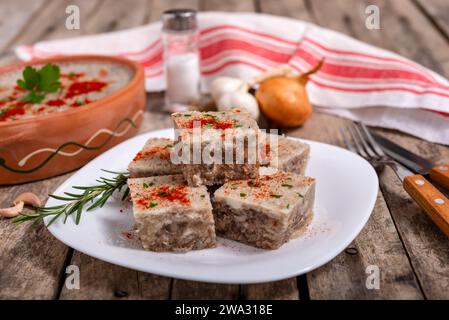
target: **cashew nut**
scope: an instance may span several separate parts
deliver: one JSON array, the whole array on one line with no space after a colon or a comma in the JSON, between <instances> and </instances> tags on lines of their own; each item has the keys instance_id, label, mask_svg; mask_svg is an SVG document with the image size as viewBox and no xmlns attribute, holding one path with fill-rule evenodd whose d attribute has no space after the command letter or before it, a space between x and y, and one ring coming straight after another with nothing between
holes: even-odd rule
<instances>
[{"instance_id":1,"label":"cashew nut","mask_svg":"<svg viewBox=\"0 0 449 320\"><path fill-rule=\"evenodd\" d=\"M6 208L1 208L0 211L0 216L7 217L5 218L10 218L14 217L18 215L22 212L24 206L24 202L22 201L16 202L14 207Z\"/></svg>"},{"instance_id":2,"label":"cashew nut","mask_svg":"<svg viewBox=\"0 0 449 320\"><path fill-rule=\"evenodd\" d=\"M14 204L15 204L22 201L24 202L24 204L33 206L34 207L40 207L43 205L42 204L38 196L33 193L29 192L26 192L21 194L14 200Z\"/></svg>"}]
</instances>

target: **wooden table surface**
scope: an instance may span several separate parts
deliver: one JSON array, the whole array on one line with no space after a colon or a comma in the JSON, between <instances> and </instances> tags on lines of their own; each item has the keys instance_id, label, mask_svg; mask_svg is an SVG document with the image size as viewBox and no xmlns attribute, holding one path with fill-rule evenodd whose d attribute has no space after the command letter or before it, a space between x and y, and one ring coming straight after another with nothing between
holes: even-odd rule
<instances>
[{"instance_id":1,"label":"wooden table surface","mask_svg":"<svg viewBox=\"0 0 449 320\"><path fill-rule=\"evenodd\" d=\"M276 282L252 285L226 285L178 280L140 272L113 265L90 257L68 247L54 238L41 223L35 226L28 224L17 226L5 219L0 220L0 298L53 299L300 299L449 299L449 239L440 232L417 205L408 197L394 173L387 168L380 175L380 189L373 214L361 233L347 249L327 264L305 275ZM32 0L1 0L0 5L0 65L16 60L12 49L20 44L29 44L37 41L105 32L133 27L158 20L162 11L174 7L189 7L201 10L250 11L286 16L311 22L340 31L358 39L401 54L449 77L449 2L445 0L250 0L185 0L181 1L145 0ZM312 117L303 127L286 132L290 135L342 146L338 129L349 124L348 120L314 112ZM413 151L436 162L449 160L449 148L393 131L379 130L388 137ZM0 206L9 206L12 198L23 192L32 191L45 200L71 173L42 181L15 186L0 186ZM154 111L162 103L161 94L150 94L142 132L171 126L168 115ZM81 10L81 30L65 30L65 7L70 4L77 4ZM64 286L66 265L77 264L81 271L81 290L69 290ZM379 5L381 15L381 30L368 30L365 26L365 7L370 4ZM370 265L377 265L381 271L380 290L371 290L366 287L366 268Z\"/></svg>"}]
</instances>

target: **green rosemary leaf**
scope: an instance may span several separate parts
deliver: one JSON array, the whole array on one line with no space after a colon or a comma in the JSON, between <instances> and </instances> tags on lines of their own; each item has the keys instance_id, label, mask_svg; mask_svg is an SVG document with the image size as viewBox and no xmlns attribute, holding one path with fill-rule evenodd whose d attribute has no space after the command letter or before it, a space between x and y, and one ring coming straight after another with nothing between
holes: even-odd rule
<instances>
[{"instance_id":1,"label":"green rosemary leaf","mask_svg":"<svg viewBox=\"0 0 449 320\"><path fill-rule=\"evenodd\" d=\"M114 192L119 192L123 187L127 185L128 173L126 172L115 172L102 169L102 171L114 174L116 175L111 178L101 177L97 180L98 184L93 186L73 186L72 188L83 192L78 194L69 192L64 192L65 196L53 195L54 194L48 196L64 202L62 204L54 206L37 208L35 213L22 214L16 217L12 222L19 224L28 221L36 221L44 219L46 217L51 217L48 223L49 226L61 216L64 215L64 223L66 222L69 216L75 214L75 223L79 224L84 210L89 211L102 206L107 202ZM129 195L129 188L126 189L122 197L124 199ZM89 204L89 208L85 209L86 204Z\"/></svg>"}]
</instances>

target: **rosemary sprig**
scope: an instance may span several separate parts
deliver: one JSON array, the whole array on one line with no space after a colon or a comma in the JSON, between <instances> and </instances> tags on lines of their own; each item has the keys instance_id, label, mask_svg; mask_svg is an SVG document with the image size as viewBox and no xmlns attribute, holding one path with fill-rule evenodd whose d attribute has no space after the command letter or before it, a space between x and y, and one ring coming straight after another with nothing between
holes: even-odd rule
<instances>
[{"instance_id":1,"label":"rosemary sprig","mask_svg":"<svg viewBox=\"0 0 449 320\"><path fill-rule=\"evenodd\" d=\"M21 214L14 219L13 222L19 224L28 221L37 221L49 216L53 218L49 221L48 226L50 225L61 216L64 216L64 223L66 222L69 216L75 214L75 223L79 224L83 210L87 206L86 211L90 211L98 207L102 207L115 191L120 191L127 184L127 180L130 175L126 172L115 172L102 169L105 172L115 174L116 176L112 178L101 177L96 180L99 184L92 186L75 186L72 188L83 191L80 193L76 193L64 192L65 196L61 196L50 194L49 197L67 202L63 204L49 207L40 207L33 213ZM129 188L126 188L121 200L123 200L129 195Z\"/></svg>"}]
</instances>

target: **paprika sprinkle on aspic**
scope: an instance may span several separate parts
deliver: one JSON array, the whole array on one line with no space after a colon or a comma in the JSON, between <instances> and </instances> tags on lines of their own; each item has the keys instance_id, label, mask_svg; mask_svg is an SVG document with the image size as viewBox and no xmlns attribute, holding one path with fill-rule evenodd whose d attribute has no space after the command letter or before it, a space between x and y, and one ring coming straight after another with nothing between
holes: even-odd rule
<instances>
[{"instance_id":1,"label":"paprika sprinkle on aspic","mask_svg":"<svg viewBox=\"0 0 449 320\"><path fill-rule=\"evenodd\" d=\"M137 204L146 208L150 208L158 206L166 206L172 203L177 203L183 205L189 205L190 201L188 193L188 189L186 185L182 184L183 185L171 186L160 186L155 188L147 189L145 193L141 195L142 196L136 200Z\"/></svg>"},{"instance_id":2,"label":"paprika sprinkle on aspic","mask_svg":"<svg viewBox=\"0 0 449 320\"><path fill-rule=\"evenodd\" d=\"M235 121L226 119L219 119L213 116L208 116L208 114L204 114L206 115L201 117L196 117L192 119L186 119L185 121L181 122L179 126L183 129L192 129L195 127L207 128L223 130L235 127Z\"/></svg>"},{"instance_id":3,"label":"paprika sprinkle on aspic","mask_svg":"<svg viewBox=\"0 0 449 320\"><path fill-rule=\"evenodd\" d=\"M156 146L150 148L146 150L143 150L137 153L138 154L134 157L133 161L137 161L143 159L150 158L156 156L157 156L161 159L167 160L170 159L170 150L169 146L162 147L160 146Z\"/></svg>"}]
</instances>

